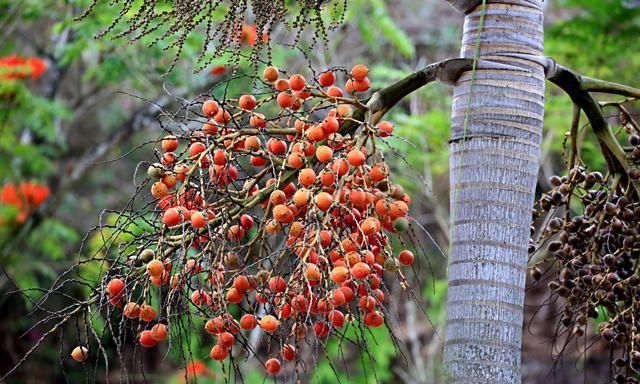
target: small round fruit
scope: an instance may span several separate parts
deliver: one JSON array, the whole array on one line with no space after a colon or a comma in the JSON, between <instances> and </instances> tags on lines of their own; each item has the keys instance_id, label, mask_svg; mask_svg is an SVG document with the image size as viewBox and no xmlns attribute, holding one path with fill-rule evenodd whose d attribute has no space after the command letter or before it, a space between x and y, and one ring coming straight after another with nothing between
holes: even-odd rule
<instances>
[{"instance_id":1,"label":"small round fruit","mask_svg":"<svg viewBox=\"0 0 640 384\"><path fill-rule=\"evenodd\" d=\"M342 266L337 266L332 269L332 270L330 274L330 277L333 282L337 284L341 284L349 279L349 271L346 267Z\"/></svg>"},{"instance_id":2,"label":"small round fruit","mask_svg":"<svg viewBox=\"0 0 640 384\"><path fill-rule=\"evenodd\" d=\"M407 266L409 266L413 264L415 258L412 252L408 250L404 250L399 253L398 258L401 264Z\"/></svg>"},{"instance_id":3,"label":"small round fruit","mask_svg":"<svg viewBox=\"0 0 640 384\"><path fill-rule=\"evenodd\" d=\"M347 155L347 161L348 161L350 165L355 167L364 165L366 160L366 157L362 151L356 149L352 149Z\"/></svg>"},{"instance_id":4,"label":"small round fruit","mask_svg":"<svg viewBox=\"0 0 640 384\"><path fill-rule=\"evenodd\" d=\"M335 83L336 79L335 73L332 71L328 70L322 73L321 73L318 79L319 84L324 87L328 87L333 85Z\"/></svg>"},{"instance_id":5,"label":"small round fruit","mask_svg":"<svg viewBox=\"0 0 640 384\"><path fill-rule=\"evenodd\" d=\"M113 297L118 297L121 295L125 288L125 282L118 278L113 278L115 279L110 280L108 284L107 285L107 292Z\"/></svg>"},{"instance_id":6,"label":"small round fruit","mask_svg":"<svg viewBox=\"0 0 640 384\"><path fill-rule=\"evenodd\" d=\"M291 76L289 80L289 84L292 90L297 91L303 90L306 85L306 81L305 78L301 75L297 74L295 74Z\"/></svg>"},{"instance_id":7,"label":"small round fruit","mask_svg":"<svg viewBox=\"0 0 640 384\"><path fill-rule=\"evenodd\" d=\"M397 217L393 222L393 229L397 232L402 233L400 232L405 232L409 229L409 224L408 220L404 217Z\"/></svg>"},{"instance_id":8,"label":"small round fruit","mask_svg":"<svg viewBox=\"0 0 640 384\"><path fill-rule=\"evenodd\" d=\"M351 76L357 81L361 81L365 79L367 77L369 70L366 66L361 64L357 64L352 68L351 72Z\"/></svg>"},{"instance_id":9,"label":"small round fruit","mask_svg":"<svg viewBox=\"0 0 640 384\"><path fill-rule=\"evenodd\" d=\"M177 149L179 144L178 140L175 136L171 135L166 135L162 140L161 145L164 152L173 152Z\"/></svg>"},{"instance_id":10,"label":"small round fruit","mask_svg":"<svg viewBox=\"0 0 640 384\"><path fill-rule=\"evenodd\" d=\"M207 224L207 220L203 214L203 213L199 212L195 212L191 215L190 220L190 222L193 227L197 229L205 227Z\"/></svg>"},{"instance_id":11,"label":"small round fruit","mask_svg":"<svg viewBox=\"0 0 640 384\"><path fill-rule=\"evenodd\" d=\"M275 317L271 315L268 315L263 317L260 321L260 326L265 332L272 333L276 331L277 330L279 326L279 322Z\"/></svg>"},{"instance_id":12,"label":"small round fruit","mask_svg":"<svg viewBox=\"0 0 640 384\"><path fill-rule=\"evenodd\" d=\"M203 103L202 110L204 115L209 117L213 117L217 114L219 110L219 106L217 102L214 100L207 100Z\"/></svg>"},{"instance_id":13,"label":"small round fruit","mask_svg":"<svg viewBox=\"0 0 640 384\"><path fill-rule=\"evenodd\" d=\"M242 95L239 99L239 104L240 108L247 110L252 110L256 107L257 102L254 96L252 95Z\"/></svg>"},{"instance_id":14,"label":"small round fruit","mask_svg":"<svg viewBox=\"0 0 640 384\"><path fill-rule=\"evenodd\" d=\"M167 325L160 323L154 325L151 329L151 337L155 340L159 342L165 340L168 334L168 332Z\"/></svg>"},{"instance_id":15,"label":"small round fruit","mask_svg":"<svg viewBox=\"0 0 640 384\"><path fill-rule=\"evenodd\" d=\"M225 359L228 355L229 354L228 349L219 344L217 344L211 349L210 356L211 358L217 361L221 361Z\"/></svg>"},{"instance_id":16,"label":"small round fruit","mask_svg":"<svg viewBox=\"0 0 640 384\"><path fill-rule=\"evenodd\" d=\"M140 344L144 347L146 348L150 348L156 346L159 342L153 338L150 330L144 330L140 335L139 340Z\"/></svg>"},{"instance_id":17,"label":"small round fruit","mask_svg":"<svg viewBox=\"0 0 640 384\"><path fill-rule=\"evenodd\" d=\"M295 358L296 350L294 346L290 344L285 344L282 348L281 350L281 354L284 360L287 361L293 361Z\"/></svg>"},{"instance_id":18,"label":"small round fruit","mask_svg":"<svg viewBox=\"0 0 640 384\"><path fill-rule=\"evenodd\" d=\"M279 75L279 72L277 68L273 66L269 66L264 70L263 75L263 79L268 82L274 82L278 79Z\"/></svg>"},{"instance_id":19,"label":"small round fruit","mask_svg":"<svg viewBox=\"0 0 640 384\"><path fill-rule=\"evenodd\" d=\"M161 277L162 274L165 270L163 262L158 259L155 259L150 261L147 265L147 272L150 276L155 277Z\"/></svg>"},{"instance_id":20,"label":"small round fruit","mask_svg":"<svg viewBox=\"0 0 640 384\"><path fill-rule=\"evenodd\" d=\"M253 314L246 314L241 317L240 322L240 327L245 330L253 330L258 324L258 322L256 318Z\"/></svg>"},{"instance_id":21,"label":"small round fruit","mask_svg":"<svg viewBox=\"0 0 640 384\"><path fill-rule=\"evenodd\" d=\"M281 363L278 359L274 358L270 358L272 359L267 360L265 364L265 368L267 372L268 373L272 375L277 375L279 372L281 368Z\"/></svg>"},{"instance_id":22,"label":"small round fruit","mask_svg":"<svg viewBox=\"0 0 640 384\"><path fill-rule=\"evenodd\" d=\"M78 346L73 349L71 353L71 357L77 362L81 362L85 361L88 357L88 352L89 352L87 348L83 346Z\"/></svg>"},{"instance_id":23,"label":"small round fruit","mask_svg":"<svg viewBox=\"0 0 640 384\"><path fill-rule=\"evenodd\" d=\"M141 320L146 322L150 322L154 320L157 314L155 309L150 305L146 304L144 304L140 306L140 312L139 316Z\"/></svg>"},{"instance_id":24,"label":"small round fruit","mask_svg":"<svg viewBox=\"0 0 640 384\"><path fill-rule=\"evenodd\" d=\"M150 165L147 170L147 175L152 178L155 179L159 179L163 177L165 173L163 166L159 163L155 163L151 165Z\"/></svg>"},{"instance_id":25,"label":"small round fruit","mask_svg":"<svg viewBox=\"0 0 640 384\"><path fill-rule=\"evenodd\" d=\"M371 272L371 268L367 264L362 262L357 262L351 269L351 274L357 279L363 279L367 277L370 273Z\"/></svg>"}]
</instances>

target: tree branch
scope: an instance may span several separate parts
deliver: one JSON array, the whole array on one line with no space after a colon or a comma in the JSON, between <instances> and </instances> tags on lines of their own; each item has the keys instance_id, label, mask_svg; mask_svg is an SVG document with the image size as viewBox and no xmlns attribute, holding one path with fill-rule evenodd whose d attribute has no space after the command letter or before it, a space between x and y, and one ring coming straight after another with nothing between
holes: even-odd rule
<instances>
[{"instance_id":1,"label":"tree branch","mask_svg":"<svg viewBox=\"0 0 640 384\"><path fill-rule=\"evenodd\" d=\"M605 117L602 109L590 91L607 92L606 88L612 91L634 90L632 88L596 79L584 78L571 70L549 60L549 65L547 69L547 79L557 85L569 95L574 103L582 109L587 117L593 130L597 137L609 169L613 173L621 175L623 182L632 184L637 194L640 190L636 181L628 177L627 172L630 168L623 149L613 134Z\"/></svg>"}]
</instances>

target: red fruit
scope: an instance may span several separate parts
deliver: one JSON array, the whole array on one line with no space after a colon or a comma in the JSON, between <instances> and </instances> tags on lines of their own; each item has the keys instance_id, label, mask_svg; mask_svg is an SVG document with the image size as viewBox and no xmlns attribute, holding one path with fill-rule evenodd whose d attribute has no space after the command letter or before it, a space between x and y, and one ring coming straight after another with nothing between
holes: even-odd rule
<instances>
[{"instance_id":1,"label":"red fruit","mask_svg":"<svg viewBox=\"0 0 640 384\"><path fill-rule=\"evenodd\" d=\"M228 349L219 344L217 344L211 349L210 356L211 358L217 361L221 361L225 359L228 355L229 354Z\"/></svg>"},{"instance_id":2,"label":"red fruit","mask_svg":"<svg viewBox=\"0 0 640 384\"><path fill-rule=\"evenodd\" d=\"M240 320L240 327L245 330L253 330L258 324L258 322L255 316L251 314L244 314Z\"/></svg>"},{"instance_id":3,"label":"red fruit","mask_svg":"<svg viewBox=\"0 0 640 384\"><path fill-rule=\"evenodd\" d=\"M123 312L124 316L130 319L135 319L139 317L140 311L140 307L137 303L131 302L130 302L125 305Z\"/></svg>"},{"instance_id":4,"label":"red fruit","mask_svg":"<svg viewBox=\"0 0 640 384\"><path fill-rule=\"evenodd\" d=\"M252 95L242 95L239 99L239 104L240 108L247 110L251 110L255 108L257 102L254 96Z\"/></svg>"},{"instance_id":5,"label":"red fruit","mask_svg":"<svg viewBox=\"0 0 640 384\"><path fill-rule=\"evenodd\" d=\"M216 135L218 132L218 127L217 123L213 120L210 120L204 124L201 131L207 135Z\"/></svg>"},{"instance_id":6,"label":"red fruit","mask_svg":"<svg viewBox=\"0 0 640 384\"><path fill-rule=\"evenodd\" d=\"M285 91L278 93L277 100L277 102L280 107L284 109L289 108L293 106L295 100L294 96L293 96Z\"/></svg>"},{"instance_id":7,"label":"red fruit","mask_svg":"<svg viewBox=\"0 0 640 384\"><path fill-rule=\"evenodd\" d=\"M202 110L204 115L209 117L213 117L217 114L219 110L219 106L217 102L214 100L208 100L203 103Z\"/></svg>"},{"instance_id":8,"label":"red fruit","mask_svg":"<svg viewBox=\"0 0 640 384\"><path fill-rule=\"evenodd\" d=\"M285 142L274 138L272 138L267 141L267 148L272 154L277 155L281 155L285 153L287 149L287 146Z\"/></svg>"},{"instance_id":9,"label":"red fruit","mask_svg":"<svg viewBox=\"0 0 640 384\"><path fill-rule=\"evenodd\" d=\"M125 288L125 282L118 278L113 278L115 279L110 280L108 284L107 285L107 292L113 297L120 297L123 292Z\"/></svg>"},{"instance_id":10,"label":"red fruit","mask_svg":"<svg viewBox=\"0 0 640 384\"><path fill-rule=\"evenodd\" d=\"M139 317L142 321L149 322L153 321L155 318L157 314L155 310L151 305L143 304L140 308L140 312Z\"/></svg>"},{"instance_id":11,"label":"red fruit","mask_svg":"<svg viewBox=\"0 0 640 384\"><path fill-rule=\"evenodd\" d=\"M278 79L279 75L279 72L277 68L273 66L269 66L264 70L263 75L263 79L268 82L274 82Z\"/></svg>"},{"instance_id":12,"label":"red fruit","mask_svg":"<svg viewBox=\"0 0 640 384\"><path fill-rule=\"evenodd\" d=\"M246 230L248 230L252 228L254 224L254 220L253 219L250 215L246 214L245 214L241 216L240 221L241 226Z\"/></svg>"},{"instance_id":13,"label":"red fruit","mask_svg":"<svg viewBox=\"0 0 640 384\"><path fill-rule=\"evenodd\" d=\"M394 126L393 125L393 124L387 121L383 121L378 124L379 133L380 137L386 137L390 135L393 131Z\"/></svg>"},{"instance_id":14,"label":"red fruit","mask_svg":"<svg viewBox=\"0 0 640 384\"><path fill-rule=\"evenodd\" d=\"M259 156L251 156L250 158L250 162L253 166L258 167L264 166L265 165L267 161L266 158Z\"/></svg>"},{"instance_id":15,"label":"red fruit","mask_svg":"<svg viewBox=\"0 0 640 384\"><path fill-rule=\"evenodd\" d=\"M330 136L329 135L337 132L339 127L339 123L337 119L334 117L329 116L324 120L322 124L322 128L326 136Z\"/></svg>"},{"instance_id":16,"label":"red fruit","mask_svg":"<svg viewBox=\"0 0 640 384\"><path fill-rule=\"evenodd\" d=\"M276 91L280 92L289 90L290 88L289 81L285 79L280 79L276 81L274 86L276 90Z\"/></svg>"},{"instance_id":17,"label":"red fruit","mask_svg":"<svg viewBox=\"0 0 640 384\"><path fill-rule=\"evenodd\" d=\"M237 304L241 302L242 301L244 296L242 292L235 288L230 288L228 292L227 293L226 298L228 302Z\"/></svg>"},{"instance_id":18,"label":"red fruit","mask_svg":"<svg viewBox=\"0 0 640 384\"><path fill-rule=\"evenodd\" d=\"M319 146L316 150L316 158L321 162L328 162L333 156L333 151L330 147L326 146L322 145L324 146Z\"/></svg>"},{"instance_id":19,"label":"red fruit","mask_svg":"<svg viewBox=\"0 0 640 384\"><path fill-rule=\"evenodd\" d=\"M147 272L150 276L155 277L161 277L162 274L165 270L163 262L157 259L155 259L150 261L147 265Z\"/></svg>"},{"instance_id":20,"label":"red fruit","mask_svg":"<svg viewBox=\"0 0 640 384\"><path fill-rule=\"evenodd\" d=\"M218 335L218 344L222 346L223 348L228 349L232 348L233 345L235 341L235 338L232 333L228 332L223 332Z\"/></svg>"},{"instance_id":21,"label":"red fruit","mask_svg":"<svg viewBox=\"0 0 640 384\"><path fill-rule=\"evenodd\" d=\"M327 320L331 323L333 327L340 327L344 324L345 318L344 314L341 311L333 309L327 316Z\"/></svg>"},{"instance_id":22,"label":"red fruit","mask_svg":"<svg viewBox=\"0 0 640 384\"><path fill-rule=\"evenodd\" d=\"M360 81L367 77L369 70L367 67L361 64L358 64L353 67L351 71L351 75L354 79L355 80Z\"/></svg>"},{"instance_id":23,"label":"red fruit","mask_svg":"<svg viewBox=\"0 0 640 384\"><path fill-rule=\"evenodd\" d=\"M153 347L158 344L158 341L153 338L152 336L152 332L149 330L145 330L140 334L139 341L140 343L143 347L148 348Z\"/></svg>"},{"instance_id":24,"label":"red fruit","mask_svg":"<svg viewBox=\"0 0 640 384\"><path fill-rule=\"evenodd\" d=\"M182 220L182 216L180 211L175 207L173 207L168 209L164 212L162 221L164 225L170 226L174 226L180 224Z\"/></svg>"},{"instance_id":25,"label":"red fruit","mask_svg":"<svg viewBox=\"0 0 640 384\"><path fill-rule=\"evenodd\" d=\"M357 262L351 269L351 274L357 279L363 279L367 277L371 271L371 269L368 264L361 262Z\"/></svg>"},{"instance_id":26,"label":"red fruit","mask_svg":"<svg viewBox=\"0 0 640 384\"><path fill-rule=\"evenodd\" d=\"M366 157L362 151L356 149L352 149L347 155L347 161L348 161L350 165L355 167L364 165L366 160Z\"/></svg>"},{"instance_id":27,"label":"red fruit","mask_svg":"<svg viewBox=\"0 0 640 384\"><path fill-rule=\"evenodd\" d=\"M272 359L267 360L265 364L265 368L267 373L274 375L278 374L281 368L281 363L278 359L274 358L270 358Z\"/></svg>"},{"instance_id":28,"label":"red fruit","mask_svg":"<svg viewBox=\"0 0 640 384\"><path fill-rule=\"evenodd\" d=\"M266 127L266 123L265 116L261 114L257 113L253 115L252 115L249 122L252 127L258 128L262 128Z\"/></svg>"},{"instance_id":29,"label":"red fruit","mask_svg":"<svg viewBox=\"0 0 640 384\"><path fill-rule=\"evenodd\" d=\"M191 224L195 229L201 228L207 225L207 218L200 212L195 212L191 215L190 220Z\"/></svg>"},{"instance_id":30,"label":"red fruit","mask_svg":"<svg viewBox=\"0 0 640 384\"><path fill-rule=\"evenodd\" d=\"M168 333L167 325L160 323L154 325L151 329L151 337L155 340L159 342L164 340L167 337Z\"/></svg>"},{"instance_id":31,"label":"red fruit","mask_svg":"<svg viewBox=\"0 0 640 384\"><path fill-rule=\"evenodd\" d=\"M284 344L281 350L281 354L284 360L287 361L292 361L295 359L295 355L296 351L294 346L290 344Z\"/></svg>"},{"instance_id":32,"label":"red fruit","mask_svg":"<svg viewBox=\"0 0 640 384\"><path fill-rule=\"evenodd\" d=\"M274 219L280 223L284 224L288 224L292 222L294 218L293 212L285 204L280 204L273 208L272 212Z\"/></svg>"},{"instance_id":33,"label":"red fruit","mask_svg":"<svg viewBox=\"0 0 640 384\"><path fill-rule=\"evenodd\" d=\"M338 289L344 294L345 298L346 303L347 302L351 302L353 299L355 295L355 294L351 288L347 286L342 286Z\"/></svg>"},{"instance_id":34,"label":"red fruit","mask_svg":"<svg viewBox=\"0 0 640 384\"><path fill-rule=\"evenodd\" d=\"M306 86L306 82L305 78L301 75L297 74L295 74L291 76L289 80L289 84L292 90L297 91L301 91Z\"/></svg>"},{"instance_id":35,"label":"red fruit","mask_svg":"<svg viewBox=\"0 0 640 384\"><path fill-rule=\"evenodd\" d=\"M344 159L337 159L332 163L332 168L333 172L337 174L338 176L342 176L346 174L349 170L350 165L348 161Z\"/></svg>"},{"instance_id":36,"label":"red fruit","mask_svg":"<svg viewBox=\"0 0 640 384\"><path fill-rule=\"evenodd\" d=\"M227 155L225 150L221 149L217 149L214 151L213 160L214 164L221 166L225 165L227 162Z\"/></svg>"},{"instance_id":37,"label":"red fruit","mask_svg":"<svg viewBox=\"0 0 640 384\"><path fill-rule=\"evenodd\" d=\"M303 167L305 162L305 159L302 153L294 152L289 155L287 159L287 165L295 169L299 169Z\"/></svg>"},{"instance_id":38,"label":"red fruit","mask_svg":"<svg viewBox=\"0 0 640 384\"><path fill-rule=\"evenodd\" d=\"M333 282L337 284L341 284L347 280L349 279L349 270L345 267L341 266L337 266L332 269L332 270L330 274L330 277Z\"/></svg>"},{"instance_id":39,"label":"red fruit","mask_svg":"<svg viewBox=\"0 0 640 384\"><path fill-rule=\"evenodd\" d=\"M260 327L266 332L271 333L275 332L278 328L279 326L279 322L275 317L271 315L267 315L260 320Z\"/></svg>"},{"instance_id":40,"label":"red fruit","mask_svg":"<svg viewBox=\"0 0 640 384\"><path fill-rule=\"evenodd\" d=\"M200 154L206 150L206 145L200 142L194 142L189 148L189 157L192 158L198 158Z\"/></svg>"},{"instance_id":41,"label":"red fruit","mask_svg":"<svg viewBox=\"0 0 640 384\"><path fill-rule=\"evenodd\" d=\"M251 290L252 288L249 279L244 275L239 275L234 279L233 286L236 289L241 292L246 292Z\"/></svg>"},{"instance_id":42,"label":"red fruit","mask_svg":"<svg viewBox=\"0 0 640 384\"><path fill-rule=\"evenodd\" d=\"M164 152L171 152L175 151L178 147L179 143L177 138L175 136L171 135L166 135L162 140L161 145Z\"/></svg>"},{"instance_id":43,"label":"red fruit","mask_svg":"<svg viewBox=\"0 0 640 384\"><path fill-rule=\"evenodd\" d=\"M403 201L399 200L390 204L389 209L390 207L390 214L392 218L394 218L403 217L407 215L409 209L407 204Z\"/></svg>"},{"instance_id":44,"label":"red fruit","mask_svg":"<svg viewBox=\"0 0 640 384\"><path fill-rule=\"evenodd\" d=\"M362 296L359 301L359 307L364 311L370 311L374 309L376 304L376 299L371 296Z\"/></svg>"},{"instance_id":45,"label":"red fruit","mask_svg":"<svg viewBox=\"0 0 640 384\"><path fill-rule=\"evenodd\" d=\"M314 333L315 333L317 337L322 338L327 337L330 331L330 327L323 321L319 321L314 324Z\"/></svg>"},{"instance_id":46,"label":"red fruit","mask_svg":"<svg viewBox=\"0 0 640 384\"><path fill-rule=\"evenodd\" d=\"M327 90L327 94L332 97L341 97L343 96L343 92L342 91L339 87L333 86L332 86Z\"/></svg>"},{"instance_id":47,"label":"red fruit","mask_svg":"<svg viewBox=\"0 0 640 384\"><path fill-rule=\"evenodd\" d=\"M306 168L302 170L301 170L298 176L298 180L302 186L309 188L316 180L316 175L313 169L311 168Z\"/></svg>"},{"instance_id":48,"label":"red fruit","mask_svg":"<svg viewBox=\"0 0 640 384\"><path fill-rule=\"evenodd\" d=\"M323 129L321 125L315 125L311 127L305 132L305 134L306 138L311 142L319 142L325 139L327 135Z\"/></svg>"},{"instance_id":49,"label":"red fruit","mask_svg":"<svg viewBox=\"0 0 640 384\"><path fill-rule=\"evenodd\" d=\"M229 229L227 233L227 238L234 241L239 241L243 239L245 234L245 230L241 227L237 225L232 225Z\"/></svg>"},{"instance_id":50,"label":"red fruit","mask_svg":"<svg viewBox=\"0 0 640 384\"><path fill-rule=\"evenodd\" d=\"M355 91L359 92L363 92L367 91L370 87L370 81L368 77L366 77L362 80L355 80L353 83L353 87Z\"/></svg>"},{"instance_id":51,"label":"red fruit","mask_svg":"<svg viewBox=\"0 0 640 384\"><path fill-rule=\"evenodd\" d=\"M335 82L336 78L335 73L329 70L320 74L319 78L318 79L320 85L324 87L328 87L333 85Z\"/></svg>"},{"instance_id":52,"label":"red fruit","mask_svg":"<svg viewBox=\"0 0 640 384\"><path fill-rule=\"evenodd\" d=\"M365 325L372 327L377 327L383 324L384 322L384 318L382 314L380 312L376 311L370 311L365 314L364 321Z\"/></svg>"},{"instance_id":53,"label":"red fruit","mask_svg":"<svg viewBox=\"0 0 640 384\"><path fill-rule=\"evenodd\" d=\"M414 256L412 252L408 250L402 250L399 254L398 258L400 263L406 266L409 266L413 264L414 260Z\"/></svg>"},{"instance_id":54,"label":"red fruit","mask_svg":"<svg viewBox=\"0 0 640 384\"><path fill-rule=\"evenodd\" d=\"M305 270L305 275L307 279L311 282L315 282L319 281L322 275L320 270L318 266L314 264L310 263L308 263Z\"/></svg>"},{"instance_id":55,"label":"red fruit","mask_svg":"<svg viewBox=\"0 0 640 384\"><path fill-rule=\"evenodd\" d=\"M333 202L333 198L329 193L325 192L321 192L316 195L314 200L319 209L325 212L329 209Z\"/></svg>"},{"instance_id":56,"label":"red fruit","mask_svg":"<svg viewBox=\"0 0 640 384\"><path fill-rule=\"evenodd\" d=\"M334 306L338 307L346 303L346 298L343 292L339 289L336 289L332 291L332 297Z\"/></svg>"},{"instance_id":57,"label":"red fruit","mask_svg":"<svg viewBox=\"0 0 640 384\"><path fill-rule=\"evenodd\" d=\"M284 292L286 288L286 283L285 279L279 276L275 276L270 278L268 285L270 290L276 292Z\"/></svg>"}]
</instances>

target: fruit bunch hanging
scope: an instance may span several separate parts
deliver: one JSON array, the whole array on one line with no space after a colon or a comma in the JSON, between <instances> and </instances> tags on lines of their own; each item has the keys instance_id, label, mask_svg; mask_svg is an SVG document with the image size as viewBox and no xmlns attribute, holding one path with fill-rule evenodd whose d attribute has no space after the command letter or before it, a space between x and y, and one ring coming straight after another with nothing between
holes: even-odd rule
<instances>
[{"instance_id":1,"label":"fruit bunch hanging","mask_svg":"<svg viewBox=\"0 0 640 384\"><path fill-rule=\"evenodd\" d=\"M539 239L530 243L530 252L543 256L529 272L534 280L547 282L553 296L562 300L564 308L559 317L558 334L565 338L563 349L575 338L587 337L592 326L601 339L611 346L612 378L618 383L638 382L634 379L640 369L640 304L638 300L640 293L640 277L638 271L638 262L640 254L640 207L637 183L640 178L640 133L633 129L628 131L630 148L628 156L630 168L623 173L611 172L605 175L598 171L587 170L583 165L574 165L565 176L552 176L549 181L552 188L537 201L533 213L534 224L542 225ZM547 271L552 271L553 275L548 277Z\"/></svg>"},{"instance_id":2,"label":"fruit bunch hanging","mask_svg":"<svg viewBox=\"0 0 640 384\"><path fill-rule=\"evenodd\" d=\"M407 286L401 269L414 263L414 254L407 249L394 253L390 240L408 229L410 198L391 178L379 141L393 134L393 123L372 120L362 97L371 87L366 66L356 64L345 76L344 90L335 85L340 72L328 70L310 81L298 73L288 76L274 67L265 68L262 78L263 90L224 100L206 99L199 105L200 125L181 135L169 134L158 140L157 160L149 164L147 188L152 197L146 219L155 228L121 250L126 263L113 262L103 282L103 296L127 324L136 324L138 342L144 347L152 347L170 337L173 317L187 312L206 319L204 329L212 335L210 358L221 361L250 348L246 332L259 328L270 351L264 364L267 373L276 375L287 362L298 360L298 348L312 338L322 343L350 322L363 327L379 327L385 323L383 274ZM81 349L73 357L82 360L88 355Z\"/></svg>"}]
</instances>

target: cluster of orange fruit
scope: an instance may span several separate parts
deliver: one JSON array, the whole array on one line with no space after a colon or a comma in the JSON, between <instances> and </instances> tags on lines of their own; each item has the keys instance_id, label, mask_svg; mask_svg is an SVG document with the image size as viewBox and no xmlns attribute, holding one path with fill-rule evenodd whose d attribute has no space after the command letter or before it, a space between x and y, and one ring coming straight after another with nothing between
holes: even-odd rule
<instances>
[{"instance_id":1,"label":"cluster of orange fruit","mask_svg":"<svg viewBox=\"0 0 640 384\"><path fill-rule=\"evenodd\" d=\"M268 67L262 76L269 89L257 98L253 93L222 102L212 99L202 102L203 127L182 136L167 135L160 142L159 162L150 165L151 194L156 201L155 215L161 222L157 245L149 247L132 258L139 262L127 275L113 276L105 287L111 304L122 307L124 316L147 323L149 328L140 333L139 342L146 347L154 346L169 335L168 319L171 309L180 307L170 298L182 297L209 317L204 329L218 338L209 355L214 360L225 360L242 333L259 327L269 338L280 342L279 353L265 362L267 372L274 375L280 372L283 361L295 361L301 338L312 336L322 340L350 322L359 322L372 328L385 324L383 271L404 280L399 267L413 264L414 254L406 249L394 254L389 237L409 229L408 213L411 200L401 187L389 181L390 169L375 141L393 134L393 124L385 121L374 123L366 121L357 112L366 108L358 97L370 87L367 67L357 64L347 75L344 91L336 85L335 71L325 71L310 83L300 74L285 76L276 67ZM141 279L169 289L158 313L149 303L147 288L142 299L133 300L135 288ZM275 250L271 240L281 239L284 243Z\"/></svg>"}]
</instances>

